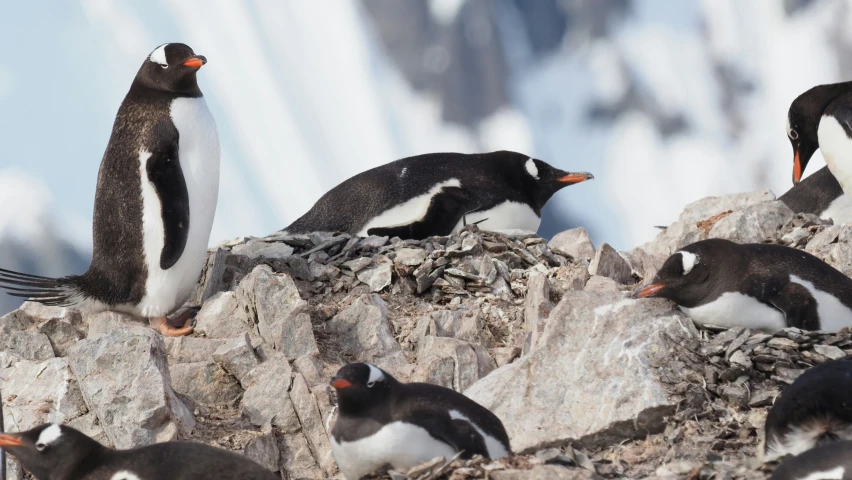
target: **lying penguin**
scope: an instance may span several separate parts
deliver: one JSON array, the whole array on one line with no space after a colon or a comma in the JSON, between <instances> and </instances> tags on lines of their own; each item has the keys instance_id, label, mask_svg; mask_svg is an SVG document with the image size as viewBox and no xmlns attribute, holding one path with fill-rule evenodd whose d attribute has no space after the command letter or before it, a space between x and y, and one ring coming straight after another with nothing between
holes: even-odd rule
<instances>
[{"instance_id":1,"label":"lying penguin","mask_svg":"<svg viewBox=\"0 0 852 480\"><path fill-rule=\"evenodd\" d=\"M796 455L816 447L821 444L841 440L852 440L852 361L847 359L826 362L808 369L783 391L770 410L765 423L766 441L764 452L764 461L772 461L787 455Z\"/></svg>"},{"instance_id":2,"label":"lying penguin","mask_svg":"<svg viewBox=\"0 0 852 480\"><path fill-rule=\"evenodd\" d=\"M330 381L338 395L338 416L332 431L332 451L342 474L348 480L356 480L387 464L400 471L406 471L414 466L437 457L451 458L461 451L461 458L470 458L477 454L493 459L509 456L511 452L508 436L502 423L493 413L462 394L440 386L422 383L403 384L384 371L370 364L354 363L342 367Z\"/></svg>"},{"instance_id":3,"label":"lying penguin","mask_svg":"<svg viewBox=\"0 0 852 480\"><path fill-rule=\"evenodd\" d=\"M852 441L841 441L822 445L785 461L775 470L769 480L852 480Z\"/></svg>"},{"instance_id":4,"label":"lying penguin","mask_svg":"<svg viewBox=\"0 0 852 480\"><path fill-rule=\"evenodd\" d=\"M634 297L658 297L672 300L697 323L727 327L740 326L772 332L788 327L835 332L846 326L852 326L852 280L809 253L789 247L767 244L740 244L720 239L708 239L691 244L670 256L651 282L635 290Z\"/></svg>"},{"instance_id":5,"label":"lying penguin","mask_svg":"<svg viewBox=\"0 0 852 480\"><path fill-rule=\"evenodd\" d=\"M73 428L56 424L45 424L24 432L0 434L0 445L19 461L23 467L39 480L143 480L166 479L197 480L279 480L279 476L265 469L245 456L203 444L186 442L168 442L127 450L116 450L108 448Z\"/></svg>"},{"instance_id":6,"label":"lying penguin","mask_svg":"<svg viewBox=\"0 0 852 480\"><path fill-rule=\"evenodd\" d=\"M317 231L337 231L362 236L375 235L415 239L448 235L470 224L477 224L482 230L518 230L537 231L541 221L541 210L552 195L562 188L594 178L592 174L584 172L571 173L557 169L544 162L516 152L499 151L482 154L435 153L401 159L361 173L341 183L320 198L308 212L283 230L288 233L305 233Z\"/></svg>"}]
</instances>

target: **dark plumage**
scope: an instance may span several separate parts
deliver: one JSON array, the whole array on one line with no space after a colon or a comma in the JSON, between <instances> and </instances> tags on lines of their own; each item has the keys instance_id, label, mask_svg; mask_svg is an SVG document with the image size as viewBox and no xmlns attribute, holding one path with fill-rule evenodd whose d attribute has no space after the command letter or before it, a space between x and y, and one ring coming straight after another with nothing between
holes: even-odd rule
<instances>
[{"instance_id":1,"label":"dark plumage","mask_svg":"<svg viewBox=\"0 0 852 480\"><path fill-rule=\"evenodd\" d=\"M852 480L852 441L840 441L822 445L792 458L785 460L771 475L770 480Z\"/></svg>"},{"instance_id":2,"label":"dark plumage","mask_svg":"<svg viewBox=\"0 0 852 480\"><path fill-rule=\"evenodd\" d=\"M852 205L852 201L846 197L842 188L828 167L824 167L803 180L778 198L781 201L795 213L808 213L816 215L822 218L832 218L836 224L844 223L852 218L852 209L848 208L846 203ZM844 202L841 208L837 208L842 204L834 202Z\"/></svg>"},{"instance_id":3,"label":"dark plumage","mask_svg":"<svg viewBox=\"0 0 852 480\"><path fill-rule=\"evenodd\" d=\"M283 230L292 233L303 233L315 231L337 231L363 235L373 234L414 238L425 238L432 235L447 235L467 223L482 222L481 228L508 229L537 229L540 222L541 209L554 193L565 186L593 178L589 173L570 173L554 168L546 163L515 152L499 151L482 154L434 153L401 159L361 173L343 182L322 196L308 212ZM511 209L494 210L506 202L514 202ZM411 200L423 196L421 200Z\"/></svg>"},{"instance_id":4,"label":"dark plumage","mask_svg":"<svg viewBox=\"0 0 852 480\"><path fill-rule=\"evenodd\" d=\"M104 446L73 428L54 424L46 424L21 433L8 433L0 435L0 444L39 480L146 480L163 479L186 480L278 480L278 476L268 471L245 456L203 444L186 442L168 442L127 450L115 450ZM126 475L113 476L120 472L126 472Z\"/></svg>"}]
</instances>

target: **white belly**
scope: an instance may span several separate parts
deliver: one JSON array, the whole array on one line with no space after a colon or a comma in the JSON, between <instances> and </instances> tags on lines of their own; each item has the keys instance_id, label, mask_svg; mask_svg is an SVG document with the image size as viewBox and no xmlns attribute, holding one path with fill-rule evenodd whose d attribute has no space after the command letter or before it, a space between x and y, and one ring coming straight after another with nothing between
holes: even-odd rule
<instances>
[{"instance_id":1,"label":"white belly","mask_svg":"<svg viewBox=\"0 0 852 480\"><path fill-rule=\"evenodd\" d=\"M456 232L460 230L464 227L465 219L467 224L471 224L482 221L476 225L482 230L491 231L520 230L537 232L541 221L540 217L526 204L509 201L505 201L487 210L472 213L459 220L452 232Z\"/></svg>"},{"instance_id":2,"label":"white belly","mask_svg":"<svg viewBox=\"0 0 852 480\"><path fill-rule=\"evenodd\" d=\"M694 308L680 307L682 311L692 318L696 323L716 325L726 327L740 326L755 329L760 329L771 333L787 327L784 314L779 310L760 302L754 298L737 292L726 292L714 301Z\"/></svg>"},{"instance_id":3,"label":"white belly","mask_svg":"<svg viewBox=\"0 0 852 480\"><path fill-rule=\"evenodd\" d=\"M204 98L176 98L171 105L171 117L179 133L179 161L188 192L190 215L187 242L179 260L167 270L160 269L160 259L165 237L160 202L153 185L147 178L145 163L150 153L140 151L140 168L142 176L144 251L148 272L143 300L134 308L136 315L150 317L166 315L182 305L192 292L204 264L218 196L220 149L216 125Z\"/></svg>"},{"instance_id":4,"label":"white belly","mask_svg":"<svg viewBox=\"0 0 852 480\"><path fill-rule=\"evenodd\" d=\"M847 326L852 326L852 311L843 304L839 299L828 293L817 289L813 283L800 278L795 275L790 275L790 281L802 285L807 289L817 302L818 306L818 313L820 321L820 330L831 332L836 332Z\"/></svg>"},{"instance_id":5,"label":"white belly","mask_svg":"<svg viewBox=\"0 0 852 480\"><path fill-rule=\"evenodd\" d=\"M818 129L818 138L821 151L828 167L840 184L846 194L852 193L852 140L847 136L845 131L835 118L830 116L823 116L820 121Z\"/></svg>"},{"instance_id":6,"label":"white belly","mask_svg":"<svg viewBox=\"0 0 852 480\"><path fill-rule=\"evenodd\" d=\"M820 214L820 218L825 219L832 219L835 225L852 223L852 196L848 195L844 193L837 198L829 205L827 209Z\"/></svg>"},{"instance_id":7,"label":"white belly","mask_svg":"<svg viewBox=\"0 0 852 480\"><path fill-rule=\"evenodd\" d=\"M373 435L351 442L338 443L332 435L331 440L332 451L342 474L348 480L356 480L386 464L392 465L394 469L404 472L414 466L437 457L451 458L456 452L449 445L434 438L423 428L405 422L395 422L385 426Z\"/></svg>"},{"instance_id":8,"label":"white belly","mask_svg":"<svg viewBox=\"0 0 852 480\"><path fill-rule=\"evenodd\" d=\"M444 187L460 187L459 179L453 178L437 184L430 189L427 193L413 197L402 203L383 212L369 221L356 235L364 237L368 236L368 230L375 228L383 228L403 226L411 224L423 219L427 212L433 197L441 192Z\"/></svg>"}]
</instances>

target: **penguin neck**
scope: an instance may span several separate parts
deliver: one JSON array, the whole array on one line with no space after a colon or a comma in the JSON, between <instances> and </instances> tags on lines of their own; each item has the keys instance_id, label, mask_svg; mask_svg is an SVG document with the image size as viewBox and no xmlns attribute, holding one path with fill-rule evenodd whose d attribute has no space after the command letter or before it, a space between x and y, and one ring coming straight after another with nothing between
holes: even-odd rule
<instances>
[{"instance_id":1,"label":"penguin neck","mask_svg":"<svg viewBox=\"0 0 852 480\"><path fill-rule=\"evenodd\" d=\"M88 474L96 469L103 461L103 457L114 450L105 447L93 439L81 435L74 453L76 458L79 460L62 468L54 478L61 479L67 479L86 478Z\"/></svg>"},{"instance_id":2,"label":"penguin neck","mask_svg":"<svg viewBox=\"0 0 852 480\"><path fill-rule=\"evenodd\" d=\"M198 85L195 75L191 75L186 77L176 84L170 87L166 87L156 84L152 85L150 80L146 80L137 76L134 80L126 97L141 100L153 98L166 98L170 100L181 97L186 97L195 98L203 96Z\"/></svg>"}]
</instances>

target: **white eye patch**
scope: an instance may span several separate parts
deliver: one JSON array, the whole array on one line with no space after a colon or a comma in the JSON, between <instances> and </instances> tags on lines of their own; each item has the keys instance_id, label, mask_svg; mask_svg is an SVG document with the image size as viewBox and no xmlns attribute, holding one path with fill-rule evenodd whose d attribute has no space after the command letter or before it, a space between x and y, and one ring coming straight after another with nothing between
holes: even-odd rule
<instances>
[{"instance_id":1,"label":"white eye patch","mask_svg":"<svg viewBox=\"0 0 852 480\"><path fill-rule=\"evenodd\" d=\"M59 424L54 423L48 427L41 431L36 443L37 447L39 445L47 446L51 444L61 437L62 434L61 429Z\"/></svg>"},{"instance_id":2,"label":"white eye patch","mask_svg":"<svg viewBox=\"0 0 852 480\"><path fill-rule=\"evenodd\" d=\"M786 120L786 132L789 138L795 141L798 137L798 133L794 130L792 128L790 122L789 115Z\"/></svg>"},{"instance_id":3,"label":"white eye patch","mask_svg":"<svg viewBox=\"0 0 852 480\"><path fill-rule=\"evenodd\" d=\"M677 253L681 254L683 270L683 275L687 275L694 267L698 262L698 256L690 252L684 251L678 251Z\"/></svg>"},{"instance_id":4,"label":"white eye patch","mask_svg":"<svg viewBox=\"0 0 852 480\"><path fill-rule=\"evenodd\" d=\"M152 52L149 56L150 61L158 64L164 67L168 67L168 63L166 57L165 48L169 45L168 43L160 46Z\"/></svg>"},{"instance_id":5,"label":"white eye patch","mask_svg":"<svg viewBox=\"0 0 852 480\"><path fill-rule=\"evenodd\" d=\"M384 375L382 371L376 367L370 364L367 364L370 370L370 375L368 379L368 385L384 379Z\"/></svg>"},{"instance_id":6,"label":"white eye patch","mask_svg":"<svg viewBox=\"0 0 852 480\"><path fill-rule=\"evenodd\" d=\"M538 169L533 159L529 158L526 162L525 164L525 168L528 173L535 179L539 179L538 172L539 174Z\"/></svg>"}]
</instances>

